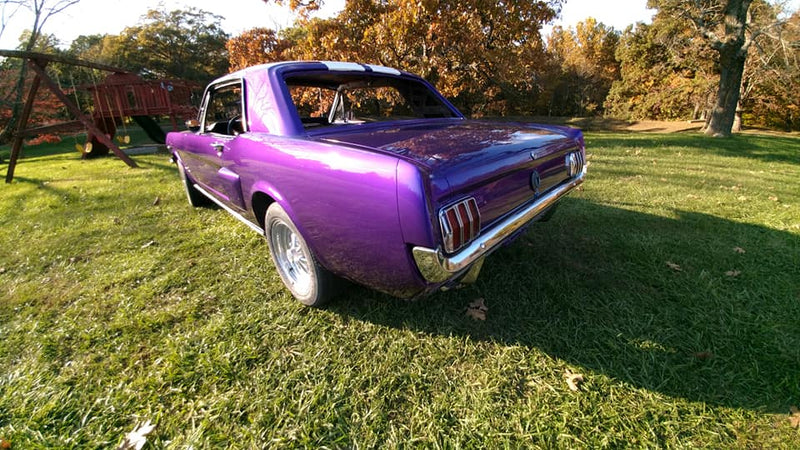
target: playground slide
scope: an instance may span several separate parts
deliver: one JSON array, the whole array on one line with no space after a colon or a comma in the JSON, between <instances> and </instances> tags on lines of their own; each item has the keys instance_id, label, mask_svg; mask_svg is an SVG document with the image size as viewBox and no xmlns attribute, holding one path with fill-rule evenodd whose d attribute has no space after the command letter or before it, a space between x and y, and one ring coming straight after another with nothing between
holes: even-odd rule
<instances>
[{"instance_id":1,"label":"playground slide","mask_svg":"<svg viewBox=\"0 0 800 450\"><path fill-rule=\"evenodd\" d=\"M131 116L134 121L143 129L150 139L159 144L165 144L166 135L157 122L153 120L150 116Z\"/></svg>"}]
</instances>

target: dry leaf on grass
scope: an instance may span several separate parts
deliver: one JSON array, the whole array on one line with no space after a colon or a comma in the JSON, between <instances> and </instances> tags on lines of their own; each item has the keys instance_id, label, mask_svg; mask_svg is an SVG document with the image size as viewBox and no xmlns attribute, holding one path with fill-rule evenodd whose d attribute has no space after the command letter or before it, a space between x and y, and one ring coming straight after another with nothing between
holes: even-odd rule
<instances>
[{"instance_id":1,"label":"dry leaf on grass","mask_svg":"<svg viewBox=\"0 0 800 450\"><path fill-rule=\"evenodd\" d=\"M570 390L575 391L579 391L581 385L584 381L584 378L582 374L572 373L568 370L564 374L565 380Z\"/></svg>"},{"instance_id":2,"label":"dry leaf on grass","mask_svg":"<svg viewBox=\"0 0 800 450\"><path fill-rule=\"evenodd\" d=\"M730 270L725 273L725 274L730 277L738 277L741 273L741 271L737 270Z\"/></svg>"},{"instance_id":3,"label":"dry leaf on grass","mask_svg":"<svg viewBox=\"0 0 800 450\"><path fill-rule=\"evenodd\" d=\"M156 427L149 420L144 423L139 425L131 432L127 433L122 443L118 446L116 450L141 450L147 441L146 436L152 432Z\"/></svg>"},{"instance_id":4,"label":"dry leaf on grass","mask_svg":"<svg viewBox=\"0 0 800 450\"><path fill-rule=\"evenodd\" d=\"M774 202L777 202L779 200L777 196L769 196L768 199Z\"/></svg>"},{"instance_id":5,"label":"dry leaf on grass","mask_svg":"<svg viewBox=\"0 0 800 450\"><path fill-rule=\"evenodd\" d=\"M4 439L0 439L0 449L6 450L12 448L11 442Z\"/></svg>"},{"instance_id":6,"label":"dry leaf on grass","mask_svg":"<svg viewBox=\"0 0 800 450\"><path fill-rule=\"evenodd\" d=\"M791 413L789 417L789 420L792 427L796 428L800 428L800 410L795 406L791 406L790 409Z\"/></svg>"},{"instance_id":7,"label":"dry leaf on grass","mask_svg":"<svg viewBox=\"0 0 800 450\"><path fill-rule=\"evenodd\" d=\"M158 195L153 202L152 205L155 206L159 205L160 203L160 198Z\"/></svg>"},{"instance_id":8,"label":"dry leaf on grass","mask_svg":"<svg viewBox=\"0 0 800 450\"><path fill-rule=\"evenodd\" d=\"M147 248L151 246L156 244L157 243L153 240L150 241L144 244L140 247L142 249Z\"/></svg>"},{"instance_id":9,"label":"dry leaf on grass","mask_svg":"<svg viewBox=\"0 0 800 450\"><path fill-rule=\"evenodd\" d=\"M466 315L476 320L485 321L488 308L485 304L483 298L479 298L469 304L466 311Z\"/></svg>"},{"instance_id":10,"label":"dry leaf on grass","mask_svg":"<svg viewBox=\"0 0 800 450\"><path fill-rule=\"evenodd\" d=\"M668 261L667 260L666 264L668 267L675 271L682 271L682 269L678 264Z\"/></svg>"},{"instance_id":11,"label":"dry leaf on grass","mask_svg":"<svg viewBox=\"0 0 800 450\"><path fill-rule=\"evenodd\" d=\"M747 201L748 199L747 197L742 195L737 198L737 200L742 201Z\"/></svg>"},{"instance_id":12,"label":"dry leaf on grass","mask_svg":"<svg viewBox=\"0 0 800 450\"><path fill-rule=\"evenodd\" d=\"M744 249L740 247L736 246L738 247L734 247L733 250L735 253L742 254L746 253Z\"/></svg>"},{"instance_id":13,"label":"dry leaf on grass","mask_svg":"<svg viewBox=\"0 0 800 450\"><path fill-rule=\"evenodd\" d=\"M694 357L700 360L706 360L710 359L714 356L712 352L706 351L702 352L698 352L693 354Z\"/></svg>"}]
</instances>

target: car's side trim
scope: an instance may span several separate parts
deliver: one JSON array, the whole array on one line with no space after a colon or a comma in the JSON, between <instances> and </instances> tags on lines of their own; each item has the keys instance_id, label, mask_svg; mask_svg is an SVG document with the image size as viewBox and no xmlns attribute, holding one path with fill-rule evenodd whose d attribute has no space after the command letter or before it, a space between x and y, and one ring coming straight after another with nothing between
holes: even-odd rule
<instances>
[{"instance_id":1,"label":"car's side trim","mask_svg":"<svg viewBox=\"0 0 800 450\"><path fill-rule=\"evenodd\" d=\"M419 270L427 281L433 283L440 283L446 281L466 269L472 264L493 251L509 236L552 206L561 198L584 181L587 169L585 164L579 175L557 187L532 203L509 216L501 222L486 230L482 230L480 235L467 246L455 254L447 256L442 252L441 248L433 249L417 246L412 249L413 256Z\"/></svg>"},{"instance_id":2,"label":"car's side trim","mask_svg":"<svg viewBox=\"0 0 800 450\"><path fill-rule=\"evenodd\" d=\"M197 184L196 183L192 186L196 189L211 200L216 204L225 210L237 219L245 224L261 235L264 235L264 230L258 225L254 223L247 219L239 213L223 203L214 196Z\"/></svg>"}]
</instances>

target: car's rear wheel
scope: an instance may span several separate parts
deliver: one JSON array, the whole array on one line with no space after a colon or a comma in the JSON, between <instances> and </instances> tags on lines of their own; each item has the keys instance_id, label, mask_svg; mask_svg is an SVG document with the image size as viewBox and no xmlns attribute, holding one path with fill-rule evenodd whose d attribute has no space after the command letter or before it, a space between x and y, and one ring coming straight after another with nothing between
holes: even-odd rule
<instances>
[{"instance_id":1,"label":"car's rear wheel","mask_svg":"<svg viewBox=\"0 0 800 450\"><path fill-rule=\"evenodd\" d=\"M185 172L185 168L179 160L177 163L179 174L183 184L185 193L189 203L193 207L207 206L211 203L209 199L195 188Z\"/></svg>"},{"instance_id":2,"label":"car's rear wheel","mask_svg":"<svg viewBox=\"0 0 800 450\"><path fill-rule=\"evenodd\" d=\"M265 218L265 229L272 259L283 282L297 300L308 306L320 306L330 299L334 293L335 277L319 264L300 233L282 207L277 203L272 203L267 210Z\"/></svg>"}]
</instances>

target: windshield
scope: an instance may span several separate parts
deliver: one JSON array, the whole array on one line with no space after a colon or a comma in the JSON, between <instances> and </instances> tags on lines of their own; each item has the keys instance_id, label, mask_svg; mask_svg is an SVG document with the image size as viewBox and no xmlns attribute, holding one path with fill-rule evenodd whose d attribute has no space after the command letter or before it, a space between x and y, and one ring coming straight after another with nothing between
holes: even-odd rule
<instances>
[{"instance_id":1,"label":"windshield","mask_svg":"<svg viewBox=\"0 0 800 450\"><path fill-rule=\"evenodd\" d=\"M326 72L317 74L312 73L287 77L286 82L296 109L305 128L321 127L342 125L417 119L457 117L455 113L433 92L424 84L407 79L369 74L341 74Z\"/></svg>"}]
</instances>

